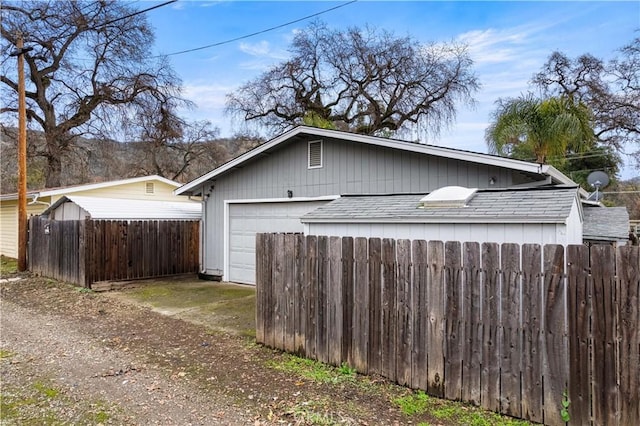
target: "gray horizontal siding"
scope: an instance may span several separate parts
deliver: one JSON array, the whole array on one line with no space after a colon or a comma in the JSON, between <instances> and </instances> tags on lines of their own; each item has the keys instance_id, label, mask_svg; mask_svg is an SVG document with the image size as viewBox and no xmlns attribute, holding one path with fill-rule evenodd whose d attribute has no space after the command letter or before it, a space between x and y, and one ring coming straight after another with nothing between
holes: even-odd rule
<instances>
[{"instance_id":1,"label":"gray horizontal siding","mask_svg":"<svg viewBox=\"0 0 640 426\"><path fill-rule=\"evenodd\" d=\"M220 177L214 183L215 188L207 203L207 253L204 265L208 271L222 271L223 262L224 200L286 198L288 189L293 191L293 197L314 197L347 194L374 194L416 192L426 193L443 186L452 185L483 188L489 187L490 178L496 178L495 187L505 187L533 179L506 169L455 160L438 158L353 142L323 139L323 167L314 169L307 168L308 140L301 139L279 145L277 151L263 155Z\"/></svg>"}]
</instances>

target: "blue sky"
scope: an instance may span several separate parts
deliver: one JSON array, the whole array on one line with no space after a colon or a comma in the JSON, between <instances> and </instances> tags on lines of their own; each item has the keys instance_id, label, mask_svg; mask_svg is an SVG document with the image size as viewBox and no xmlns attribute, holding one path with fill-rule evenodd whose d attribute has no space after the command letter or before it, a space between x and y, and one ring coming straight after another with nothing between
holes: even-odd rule
<instances>
[{"instance_id":1,"label":"blue sky","mask_svg":"<svg viewBox=\"0 0 640 426\"><path fill-rule=\"evenodd\" d=\"M474 69L483 87L476 95L477 105L473 110L460 105L456 123L428 142L437 145L480 152L487 152L483 136L496 100L501 97L514 97L529 90L528 82L555 49L574 57L587 52L607 60L616 55L616 50L631 41L640 32L640 1L615 2L577 1L566 2L480 1L372 1L360 0L316 17L332 28L372 25L393 32L399 36L409 35L423 42L466 42L474 63ZM196 109L187 113L192 120L207 120L221 129L221 136L230 136L238 129L223 112L225 95L247 81L256 77L273 65L287 59L289 44L295 32L309 24L310 19L244 39L189 53L170 55L171 63L183 81L185 96L197 104ZM227 1L181 0L176 3L148 12L147 18L156 31L155 53L168 54L226 41L274 27L347 3L330 1ZM640 175L640 170L625 167L621 176L626 179ZM145 2L140 8L153 5Z\"/></svg>"}]
</instances>

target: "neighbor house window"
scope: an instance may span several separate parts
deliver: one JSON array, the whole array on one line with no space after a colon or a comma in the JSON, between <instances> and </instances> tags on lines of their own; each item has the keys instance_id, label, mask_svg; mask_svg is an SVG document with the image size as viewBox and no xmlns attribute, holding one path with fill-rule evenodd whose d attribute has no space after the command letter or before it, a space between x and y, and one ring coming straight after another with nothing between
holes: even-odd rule
<instances>
[{"instance_id":1,"label":"neighbor house window","mask_svg":"<svg viewBox=\"0 0 640 426\"><path fill-rule=\"evenodd\" d=\"M308 168L320 168L323 166L322 149L322 141L311 141L308 145Z\"/></svg>"},{"instance_id":2,"label":"neighbor house window","mask_svg":"<svg viewBox=\"0 0 640 426\"><path fill-rule=\"evenodd\" d=\"M148 182L150 183L146 183L145 192L148 195L154 194L154 183Z\"/></svg>"}]
</instances>

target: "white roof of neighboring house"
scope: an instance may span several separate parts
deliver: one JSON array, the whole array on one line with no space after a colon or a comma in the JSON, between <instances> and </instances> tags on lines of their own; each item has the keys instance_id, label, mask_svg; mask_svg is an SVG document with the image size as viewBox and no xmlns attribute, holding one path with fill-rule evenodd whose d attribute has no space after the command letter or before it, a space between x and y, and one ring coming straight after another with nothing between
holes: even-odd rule
<instances>
[{"instance_id":1,"label":"white roof of neighboring house","mask_svg":"<svg viewBox=\"0 0 640 426\"><path fill-rule=\"evenodd\" d=\"M373 195L343 196L300 217L303 223L518 223L564 223L570 214L574 204L579 205L578 187L557 187L517 189L480 189L467 199L465 204L457 206L449 205L423 206L423 194Z\"/></svg>"},{"instance_id":2,"label":"white roof of neighboring house","mask_svg":"<svg viewBox=\"0 0 640 426\"><path fill-rule=\"evenodd\" d=\"M404 151L430 155L444 158L461 160L469 162L496 166L526 172L534 173L549 176L557 183L571 185L576 185L573 181L552 166L529 162L493 155L423 144L333 130L303 126L299 126L259 146L182 186L174 192L178 195L191 195L195 193L198 187L210 180L239 166L243 163L301 134L313 136L345 140L390 148Z\"/></svg>"},{"instance_id":3,"label":"white roof of neighboring house","mask_svg":"<svg viewBox=\"0 0 640 426\"><path fill-rule=\"evenodd\" d=\"M115 199L109 198L77 196L69 195L61 198L44 211L41 215L47 215L64 203L71 202L76 204L89 213L92 219L131 220L199 220L201 217L201 203L197 202L175 202L151 200L121 199Z\"/></svg>"},{"instance_id":4,"label":"white roof of neighboring house","mask_svg":"<svg viewBox=\"0 0 640 426\"><path fill-rule=\"evenodd\" d=\"M79 192L111 187L116 186L142 182L159 181L178 188L182 184L157 175L152 175L150 176L146 176L134 178L119 180L89 184L57 188L53 188L36 191L29 191L26 196L31 199L35 198L51 196L64 195ZM12 193L10 194L4 194L0 195L0 200L18 200L18 193Z\"/></svg>"}]
</instances>

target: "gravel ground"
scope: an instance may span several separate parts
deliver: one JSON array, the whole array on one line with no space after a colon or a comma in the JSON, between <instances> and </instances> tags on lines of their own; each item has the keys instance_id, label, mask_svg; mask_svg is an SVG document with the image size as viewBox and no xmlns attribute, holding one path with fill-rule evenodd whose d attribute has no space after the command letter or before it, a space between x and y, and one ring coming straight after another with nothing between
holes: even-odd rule
<instances>
[{"instance_id":1,"label":"gravel ground","mask_svg":"<svg viewBox=\"0 0 640 426\"><path fill-rule=\"evenodd\" d=\"M116 424L159 424L166 425L247 424L252 423L252 416L233 406L228 399L214 393L203 394L191 384L185 374L168 374L156 365L150 364L129 351L119 350L106 346L104 341L77 331L74 322L44 314L31 312L27 309L2 299L0 306L2 314L2 331L0 346L7 355L3 358L1 371L3 388L10 392L18 392L20 388L50 389L49 393L60 392L42 413L32 412L38 409L38 404L27 412L34 421L40 418L45 422L48 417L71 423L104 419ZM95 412L87 417L87 410ZM22 423L18 417L15 424ZM43 383L43 376L48 383Z\"/></svg>"},{"instance_id":2,"label":"gravel ground","mask_svg":"<svg viewBox=\"0 0 640 426\"><path fill-rule=\"evenodd\" d=\"M148 307L125 302L109 294L94 293L52 280L24 274L19 281L0 282L0 360L2 387L2 408L0 424L151 424L174 425L353 424L389 424L412 423L390 402L392 397L408 393L401 389L389 394L390 385L376 386L376 379L362 377L343 383L310 379L273 367L289 360L289 355L256 344L254 339L227 333L155 312Z\"/></svg>"},{"instance_id":3,"label":"gravel ground","mask_svg":"<svg viewBox=\"0 0 640 426\"><path fill-rule=\"evenodd\" d=\"M259 425L449 425L470 424L482 426L523 424L467 406L422 396L418 402L428 404L411 414L404 414L397 402L400 397L415 398L411 390L391 384L381 378L357 375L311 362L256 344L255 339L220 326L221 315L198 316L194 322L157 312L122 293L95 293L52 280L27 274L12 274L14 280L0 279L0 425ZM190 285L177 279L172 285ZM145 285L160 285L156 281Z\"/></svg>"}]
</instances>

